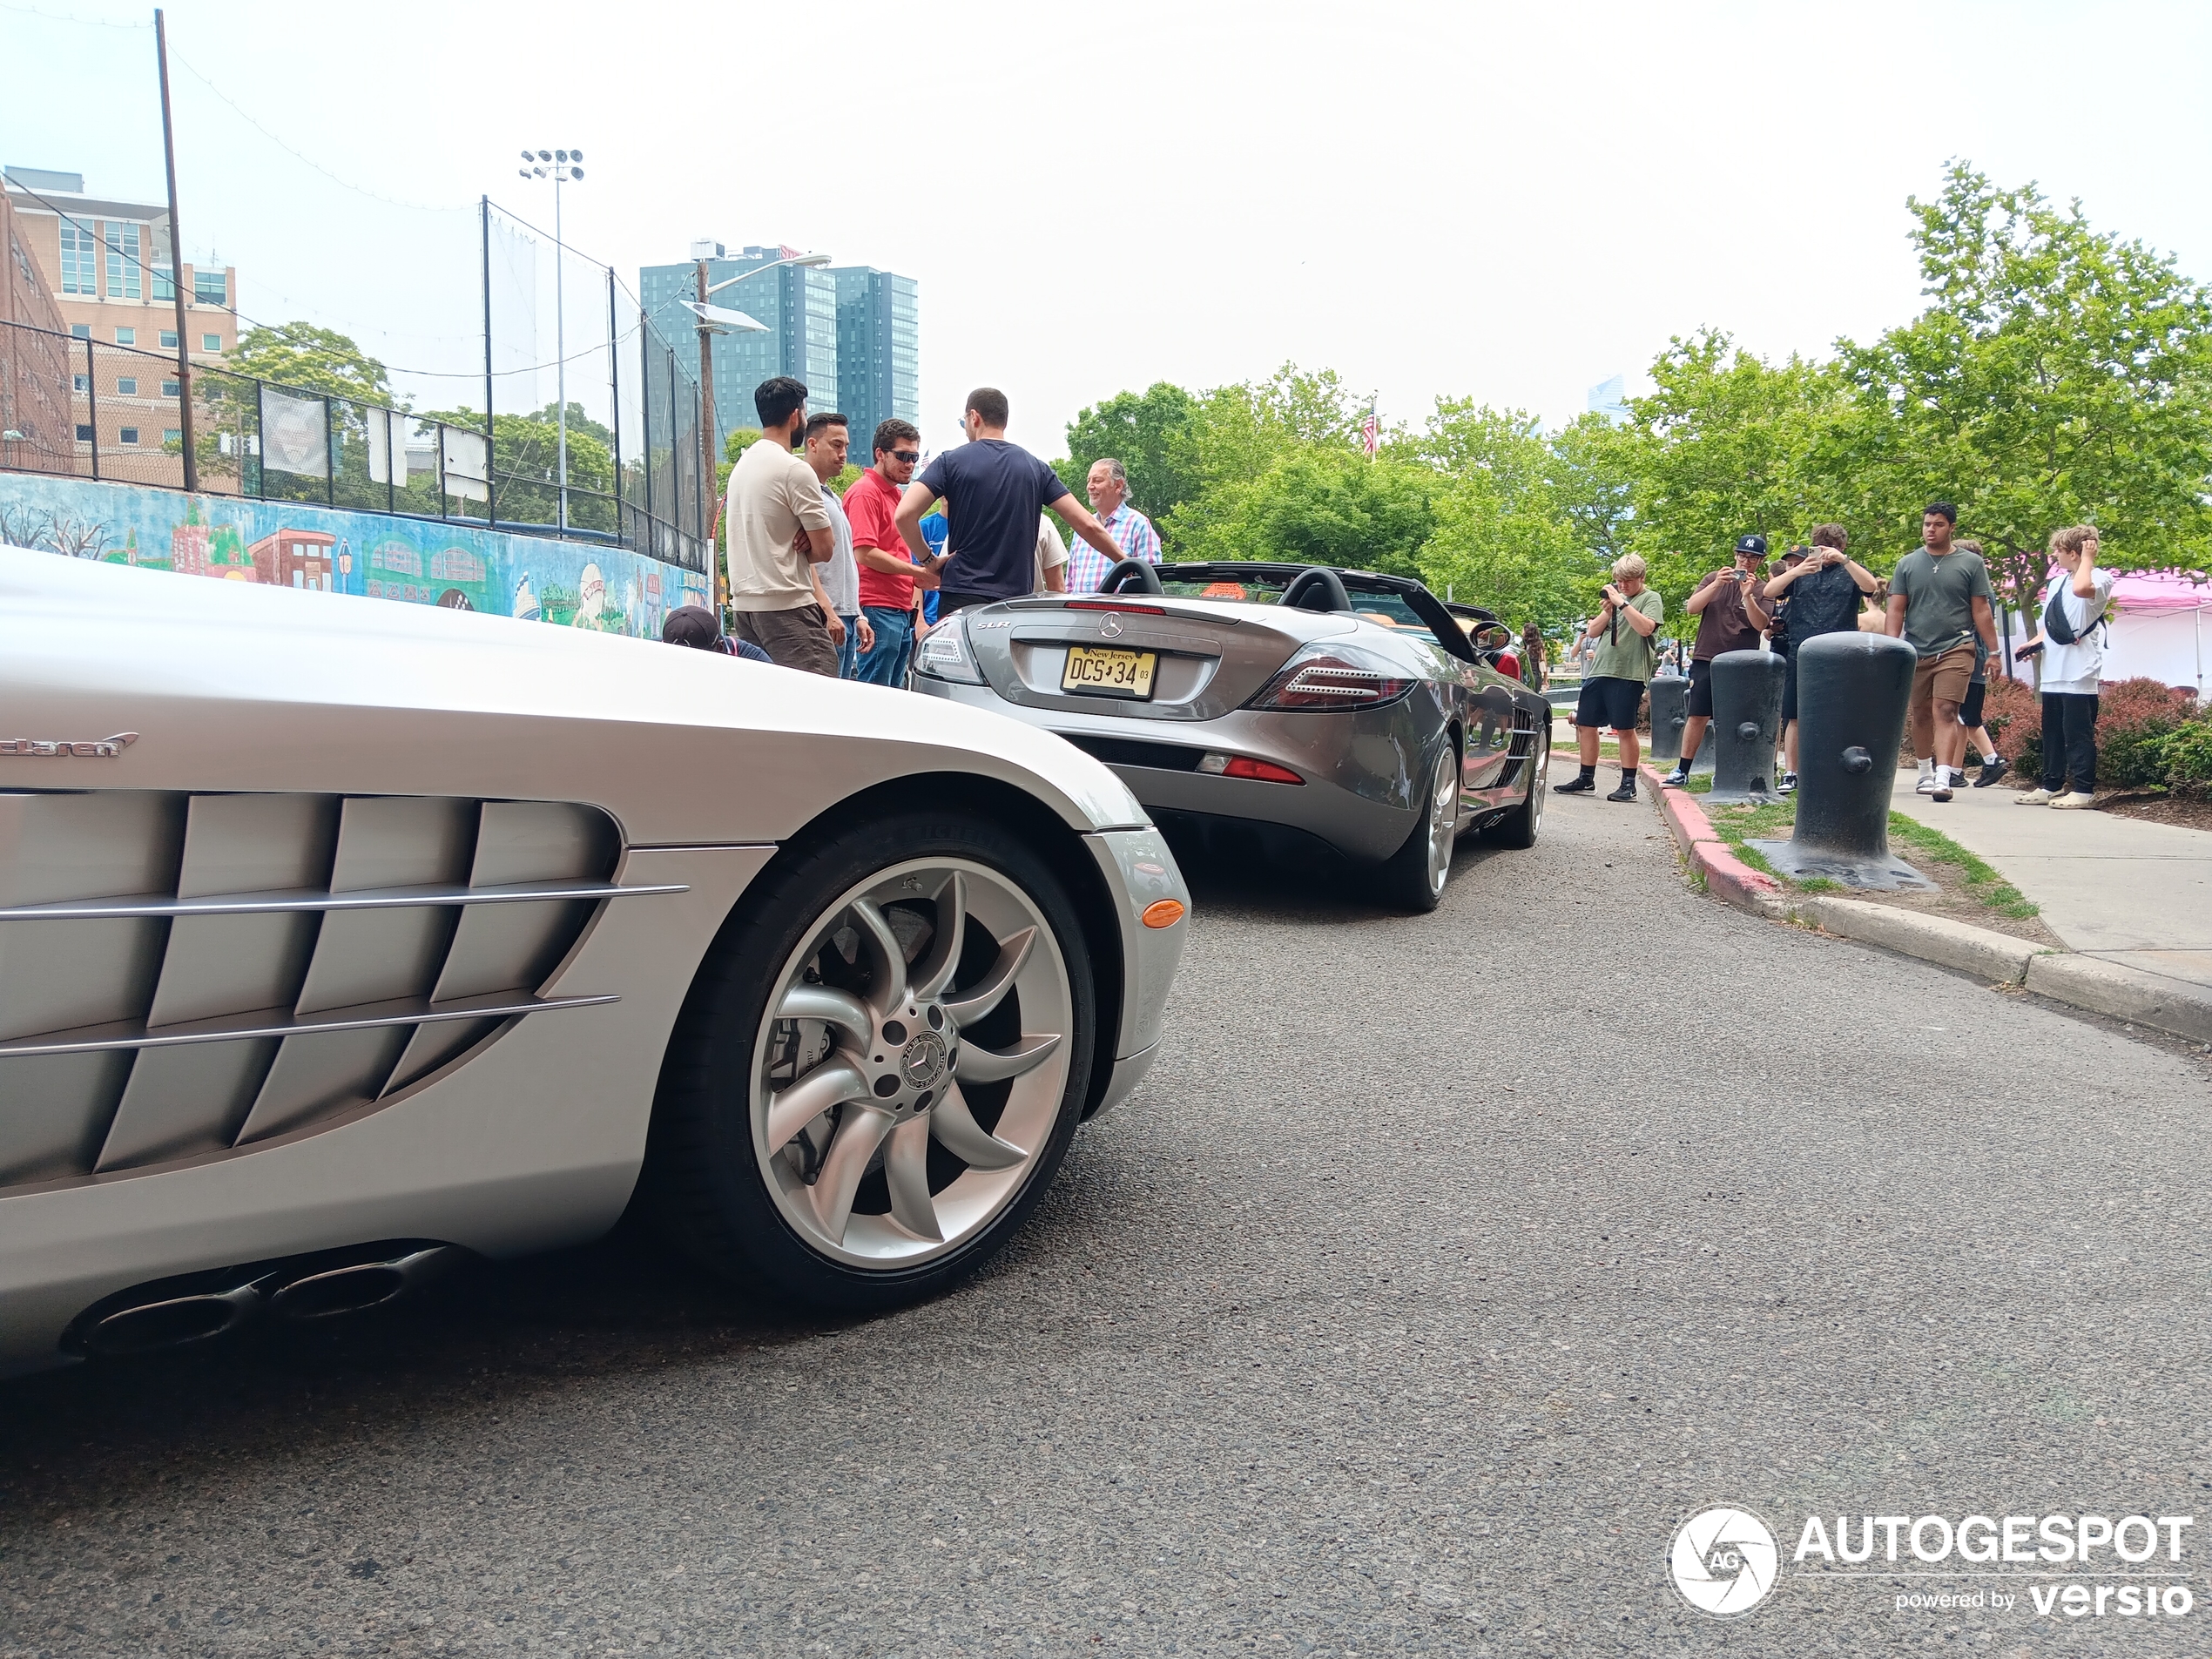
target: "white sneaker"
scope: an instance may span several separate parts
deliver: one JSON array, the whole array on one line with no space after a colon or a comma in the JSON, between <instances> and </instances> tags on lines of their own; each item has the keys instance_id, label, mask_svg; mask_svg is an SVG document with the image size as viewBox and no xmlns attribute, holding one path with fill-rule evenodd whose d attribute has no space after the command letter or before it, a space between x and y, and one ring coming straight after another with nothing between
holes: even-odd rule
<instances>
[{"instance_id":1,"label":"white sneaker","mask_svg":"<svg viewBox=\"0 0 2212 1659\"><path fill-rule=\"evenodd\" d=\"M2072 810L2085 809L2093 806L2094 799L2093 793L2076 791L2071 791L2051 799L2048 803L2053 809L2067 809Z\"/></svg>"},{"instance_id":2,"label":"white sneaker","mask_svg":"<svg viewBox=\"0 0 2212 1659\"><path fill-rule=\"evenodd\" d=\"M2036 806L2051 805L2054 798L2046 790L2038 787L2030 791L2014 795L2014 804Z\"/></svg>"},{"instance_id":3,"label":"white sneaker","mask_svg":"<svg viewBox=\"0 0 2212 1659\"><path fill-rule=\"evenodd\" d=\"M1920 762L1915 792L1920 794L1932 794L1937 786L1933 761L1925 759Z\"/></svg>"}]
</instances>

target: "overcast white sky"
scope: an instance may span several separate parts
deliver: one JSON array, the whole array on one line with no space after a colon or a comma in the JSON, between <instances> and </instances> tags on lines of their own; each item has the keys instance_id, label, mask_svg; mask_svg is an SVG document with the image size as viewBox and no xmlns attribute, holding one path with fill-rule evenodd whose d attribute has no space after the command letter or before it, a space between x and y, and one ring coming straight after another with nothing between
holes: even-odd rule
<instances>
[{"instance_id":1,"label":"overcast white sky","mask_svg":"<svg viewBox=\"0 0 2212 1659\"><path fill-rule=\"evenodd\" d=\"M473 218L372 199L464 207L480 194L550 214L514 173L521 143L580 146L590 178L569 196L568 239L621 270L683 257L691 237L794 245L914 275L921 283L923 430L932 448L947 442L968 387L995 382L1013 398L1015 436L1051 455L1080 406L1163 378L1197 388L1299 362L1378 393L1386 420L1418 419L1438 395L1470 395L1563 421L1609 373L1637 374L1670 335L1716 324L1762 353L1824 352L1838 335L1868 336L1919 307L1904 198L1934 192L1946 157L2084 202L2094 222L2178 254L2185 270L2212 277L2212 7L2201 4L685 4L324 7L180 0L168 8L172 53L342 185L293 158L179 67L179 179L188 251L236 264L246 314L338 326L399 366L469 368L478 308ZM85 0L0 0L0 161L84 172L91 192L158 200L163 172L149 14Z\"/></svg>"}]
</instances>

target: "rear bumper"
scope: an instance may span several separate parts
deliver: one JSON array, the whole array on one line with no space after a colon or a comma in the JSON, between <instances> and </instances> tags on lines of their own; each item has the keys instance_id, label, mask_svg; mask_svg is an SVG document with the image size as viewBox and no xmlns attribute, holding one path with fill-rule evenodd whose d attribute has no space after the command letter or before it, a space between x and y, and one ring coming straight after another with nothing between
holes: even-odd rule
<instances>
[{"instance_id":1,"label":"rear bumper","mask_svg":"<svg viewBox=\"0 0 2212 1659\"><path fill-rule=\"evenodd\" d=\"M1211 721L1157 720L1028 709L1007 702L988 686L959 685L916 675L914 690L1005 714L1061 736L1103 759L1149 810L1272 824L1303 832L1355 860L1378 862L1397 851L1418 822L1417 779L1425 775L1420 757L1432 752L1444 720L1433 697L1420 690L1386 707L1358 712L1286 713L1238 710ZM1297 785L1220 776L1195 770L1208 752L1249 757L1287 768L1305 780Z\"/></svg>"}]
</instances>

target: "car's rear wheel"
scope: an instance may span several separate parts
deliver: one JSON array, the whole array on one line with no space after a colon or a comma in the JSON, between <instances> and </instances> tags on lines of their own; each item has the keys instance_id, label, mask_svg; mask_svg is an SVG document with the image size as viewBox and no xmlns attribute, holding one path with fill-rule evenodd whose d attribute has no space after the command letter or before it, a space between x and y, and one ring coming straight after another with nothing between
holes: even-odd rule
<instances>
[{"instance_id":1,"label":"car's rear wheel","mask_svg":"<svg viewBox=\"0 0 2212 1659\"><path fill-rule=\"evenodd\" d=\"M1538 746L1527 771L1528 790L1527 799L1483 832L1483 840L1508 848L1525 849L1534 846L1540 831L1543 803L1547 796L1549 736L1547 732L1537 736Z\"/></svg>"},{"instance_id":2,"label":"car's rear wheel","mask_svg":"<svg viewBox=\"0 0 2212 1659\"><path fill-rule=\"evenodd\" d=\"M1447 740L1428 773L1422 815L1399 851L1379 867L1377 874L1378 894L1386 902L1410 911L1426 912L1437 907L1447 881L1457 833L1460 786L1459 759L1454 746Z\"/></svg>"},{"instance_id":3,"label":"car's rear wheel","mask_svg":"<svg viewBox=\"0 0 2212 1659\"><path fill-rule=\"evenodd\" d=\"M1096 999L1087 947L1070 898L1048 863L1008 831L962 813L914 813L842 830L761 877L759 902L741 907L711 950L687 1001L664 1066L641 1196L651 1217L678 1244L711 1268L799 1305L867 1311L932 1294L977 1266L1019 1228L1046 1188L1079 1119L1095 1042Z\"/></svg>"}]
</instances>

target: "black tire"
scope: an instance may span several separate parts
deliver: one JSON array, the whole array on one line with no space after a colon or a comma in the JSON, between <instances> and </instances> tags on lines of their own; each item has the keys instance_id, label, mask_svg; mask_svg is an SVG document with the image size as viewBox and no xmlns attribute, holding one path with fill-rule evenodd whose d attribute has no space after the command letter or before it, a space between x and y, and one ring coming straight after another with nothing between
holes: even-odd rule
<instances>
[{"instance_id":1,"label":"black tire","mask_svg":"<svg viewBox=\"0 0 2212 1659\"><path fill-rule=\"evenodd\" d=\"M1448 878L1451 856L1458 830L1459 762L1457 749L1447 739L1437 759L1424 765L1421 775L1428 781L1424 811L1399 850L1375 869L1373 880L1376 895L1382 903L1417 914L1436 909ZM1436 838L1443 842L1440 875L1436 860Z\"/></svg>"},{"instance_id":2,"label":"black tire","mask_svg":"<svg viewBox=\"0 0 2212 1659\"><path fill-rule=\"evenodd\" d=\"M1540 749L1532 756L1527 771L1527 792L1523 803L1480 833L1485 841L1512 849L1528 849L1535 845L1541 827L1542 798L1546 792L1549 738L1548 732L1539 736Z\"/></svg>"},{"instance_id":3,"label":"black tire","mask_svg":"<svg viewBox=\"0 0 2212 1659\"><path fill-rule=\"evenodd\" d=\"M787 847L754 882L711 947L686 999L664 1060L635 1211L678 1248L717 1273L802 1312L873 1312L936 1295L976 1269L1018 1231L1051 1183L1081 1116L1096 1039L1097 1002L1088 946L1074 905L1049 864L1013 832L967 812L918 810L837 828L802 846ZM982 865L1027 894L1055 941L1069 991L1069 1067L1056 1115L1010 1200L946 1251L914 1266L858 1268L825 1254L779 1209L756 1155L752 1096L755 1049L780 971L839 897L881 873L920 859L942 858Z\"/></svg>"}]
</instances>

